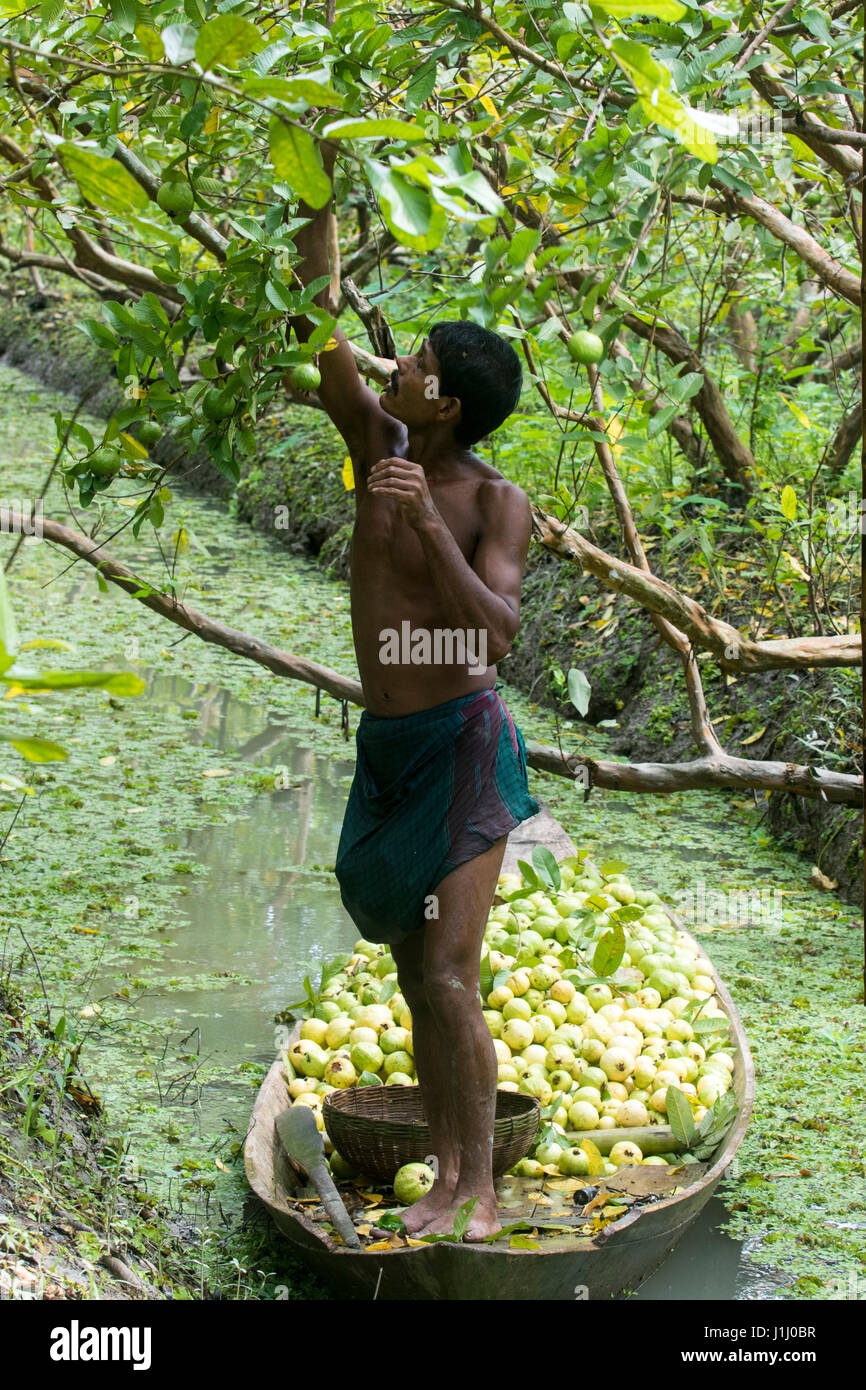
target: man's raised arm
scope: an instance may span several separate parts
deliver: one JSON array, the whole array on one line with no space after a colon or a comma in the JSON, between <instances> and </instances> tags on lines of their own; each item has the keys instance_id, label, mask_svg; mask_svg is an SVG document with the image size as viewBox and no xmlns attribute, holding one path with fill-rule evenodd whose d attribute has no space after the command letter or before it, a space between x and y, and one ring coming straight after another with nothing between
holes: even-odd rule
<instances>
[{"instance_id":1,"label":"man's raised arm","mask_svg":"<svg viewBox=\"0 0 866 1390\"><path fill-rule=\"evenodd\" d=\"M332 335L338 347L319 354L318 360L321 382L317 395L353 454L363 454L373 413L382 414L377 394L362 381L352 351L342 330L335 328ZM304 260L295 269L304 286L324 275L331 275L331 286L325 286L315 297L315 303L324 310L329 311L329 296L334 307L339 296L339 253L336 218L330 201L316 212L301 200L298 214L312 219L295 235L295 243ZM334 142L322 141L319 146L325 171L332 180L337 147ZM306 342L316 326L305 314L291 318L299 342ZM284 378L284 384L289 385L288 373Z\"/></svg>"}]
</instances>

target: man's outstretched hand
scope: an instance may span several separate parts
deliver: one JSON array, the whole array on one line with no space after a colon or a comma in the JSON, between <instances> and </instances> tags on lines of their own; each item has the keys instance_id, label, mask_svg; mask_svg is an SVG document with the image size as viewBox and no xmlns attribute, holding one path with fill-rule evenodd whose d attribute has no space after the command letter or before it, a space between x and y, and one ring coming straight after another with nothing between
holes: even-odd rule
<instances>
[{"instance_id":1,"label":"man's outstretched hand","mask_svg":"<svg viewBox=\"0 0 866 1390\"><path fill-rule=\"evenodd\" d=\"M420 465L399 457L380 459L370 470L367 479L367 489L371 494L393 497L398 503L402 518L412 527L417 527L437 517L438 513L429 491L424 471Z\"/></svg>"}]
</instances>

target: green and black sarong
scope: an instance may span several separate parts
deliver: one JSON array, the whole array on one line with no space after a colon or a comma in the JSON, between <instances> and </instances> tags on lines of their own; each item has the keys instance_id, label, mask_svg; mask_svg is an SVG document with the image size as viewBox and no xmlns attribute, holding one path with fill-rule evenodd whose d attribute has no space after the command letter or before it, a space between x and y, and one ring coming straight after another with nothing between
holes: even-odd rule
<instances>
[{"instance_id":1,"label":"green and black sarong","mask_svg":"<svg viewBox=\"0 0 866 1390\"><path fill-rule=\"evenodd\" d=\"M426 925L425 903L440 881L461 864L483 853L539 809L528 792L524 740L497 691L489 689L402 717L383 717L362 713L356 735L357 761L338 847L336 873L344 905L365 938L375 942L393 941Z\"/></svg>"}]
</instances>

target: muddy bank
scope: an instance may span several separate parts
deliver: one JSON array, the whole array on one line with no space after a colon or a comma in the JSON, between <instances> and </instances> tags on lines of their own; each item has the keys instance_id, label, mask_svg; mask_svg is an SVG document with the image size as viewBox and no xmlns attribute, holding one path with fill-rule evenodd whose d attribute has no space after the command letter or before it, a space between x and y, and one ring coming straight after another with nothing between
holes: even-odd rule
<instances>
[{"instance_id":1,"label":"muddy bank","mask_svg":"<svg viewBox=\"0 0 866 1390\"><path fill-rule=\"evenodd\" d=\"M533 699L571 720L575 713L560 694L556 673L574 666L585 672L592 690L587 722L611 721L616 733L615 752L636 761L676 761L693 755L685 686L678 661L659 641L644 612L628 598L600 591L598 583L533 545L524 583L522 629L501 674ZM204 452L187 455L174 474L203 495L225 499L235 517L273 535L293 553L315 557L331 576L346 578L353 503L340 478L345 445L323 413L299 407L259 421L260 456L246 465L236 490L212 465ZM862 772L860 721L860 671L769 672L729 678L705 660L703 670L706 694L721 741L734 755L831 766L846 772ZM87 409L108 415L123 400L111 363L75 325L75 304L35 311L20 301L0 304L0 358L50 387L78 397L88 392ZM854 903L864 903L860 811L781 793L757 796L768 830L780 843L805 855ZM159 463L170 459L178 446L166 435L153 452ZM747 614L734 595L724 617L741 625ZM597 543L618 549L616 536L596 534ZM689 590L711 607L712 593Z\"/></svg>"},{"instance_id":2,"label":"muddy bank","mask_svg":"<svg viewBox=\"0 0 866 1390\"><path fill-rule=\"evenodd\" d=\"M0 1300L114 1300L191 1299L209 1296L198 1280L195 1264L196 1233L167 1214L136 1179L122 1140L105 1125L100 1101L76 1070L77 1050L65 1016L36 1024L12 987L0 985Z\"/></svg>"}]
</instances>

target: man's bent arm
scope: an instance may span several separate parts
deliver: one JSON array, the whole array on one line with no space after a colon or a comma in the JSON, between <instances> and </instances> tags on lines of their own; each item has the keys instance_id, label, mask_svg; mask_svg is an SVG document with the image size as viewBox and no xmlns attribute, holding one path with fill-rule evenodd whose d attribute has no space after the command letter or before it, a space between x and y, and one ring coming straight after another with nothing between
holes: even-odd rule
<instances>
[{"instance_id":1,"label":"man's bent arm","mask_svg":"<svg viewBox=\"0 0 866 1390\"><path fill-rule=\"evenodd\" d=\"M526 495L516 486L498 484L480 488L484 529L471 564L467 561L438 510L415 526L435 589L455 627L485 631L487 635L488 660L493 666L509 652L518 628L522 578L531 535L531 513Z\"/></svg>"}]
</instances>

